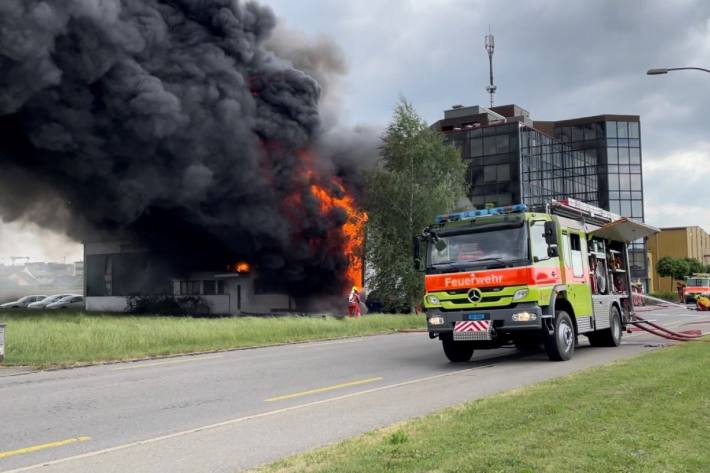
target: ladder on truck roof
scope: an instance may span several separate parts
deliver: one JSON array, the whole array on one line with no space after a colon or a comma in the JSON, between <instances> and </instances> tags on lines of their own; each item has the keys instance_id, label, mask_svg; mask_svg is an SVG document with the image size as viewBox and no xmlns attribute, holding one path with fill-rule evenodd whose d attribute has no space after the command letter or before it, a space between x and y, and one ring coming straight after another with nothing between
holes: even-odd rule
<instances>
[{"instance_id":1,"label":"ladder on truck roof","mask_svg":"<svg viewBox=\"0 0 710 473\"><path fill-rule=\"evenodd\" d=\"M598 226L602 226L622 219L621 216L595 206L570 198L559 200L553 200L547 204L546 209L547 213L564 217Z\"/></svg>"},{"instance_id":2,"label":"ladder on truck roof","mask_svg":"<svg viewBox=\"0 0 710 473\"><path fill-rule=\"evenodd\" d=\"M567 199L550 202L547 207L547 211L552 214L573 219L584 224L589 224L600 227L587 232L590 236L627 243L645 238L660 231L657 228L613 213L597 207L572 199Z\"/></svg>"}]
</instances>

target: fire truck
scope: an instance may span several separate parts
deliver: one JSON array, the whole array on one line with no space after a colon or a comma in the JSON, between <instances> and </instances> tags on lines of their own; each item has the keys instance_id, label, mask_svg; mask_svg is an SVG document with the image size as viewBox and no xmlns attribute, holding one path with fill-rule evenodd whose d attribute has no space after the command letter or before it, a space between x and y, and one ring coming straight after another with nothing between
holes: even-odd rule
<instances>
[{"instance_id":1,"label":"fire truck","mask_svg":"<svg viewBox=\"0 0 710 473\"><path fill-rule=\"evenodd\" d=\"M683 296L685 303L696 303L696 296L703 296L710 297L710 274L702 273L694 273L694 274L686 278L686 284L683 290Z\"/></svg>"},{"instance_id":2,"label":"fire truck","mask_svg":"<svg viewBox=\"0 0 710 473\"><path fill-rule=\"evenodd\" d=\"M620 344L623 330L633 315L628 244L658 232L656 228L625 218L573 199L552 201L544 207L532 209L523 204L440 215L415 241L414 260L418 270L425 273L425 293L423 303L430 338L440 339L445 356L452 362L468 362L476 349L490 349L513 344L521 350L534 350L543 346L551 360L562 361L572 358L579 335L587 336L591 345L615 347Z\"/></svg>"}]
</instances>

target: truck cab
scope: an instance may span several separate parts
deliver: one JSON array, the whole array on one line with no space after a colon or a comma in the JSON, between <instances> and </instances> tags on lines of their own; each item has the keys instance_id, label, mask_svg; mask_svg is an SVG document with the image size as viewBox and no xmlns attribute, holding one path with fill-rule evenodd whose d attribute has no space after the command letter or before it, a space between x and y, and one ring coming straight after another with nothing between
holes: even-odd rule
<instances>
[{"instance_id":1,"label":"truck cab","mask_svg":"<svg viewBox=\"0 0 710 473\"><path fill-rule=\"evenodd\" d=\"M657 230L568 198L539 209L518 205L441 215L417 240L415 247L415 261L419 270L425 273L425 291L423 303L430 337L441 340L445 355L453 362L468 361L476 349L495 348L511 344L526 351L543 345L552 360L571 359L578 335L585 334L593 345L618 346L624 326L633 312L626 243L652 233Z\"/></svg>"}]
</instances>

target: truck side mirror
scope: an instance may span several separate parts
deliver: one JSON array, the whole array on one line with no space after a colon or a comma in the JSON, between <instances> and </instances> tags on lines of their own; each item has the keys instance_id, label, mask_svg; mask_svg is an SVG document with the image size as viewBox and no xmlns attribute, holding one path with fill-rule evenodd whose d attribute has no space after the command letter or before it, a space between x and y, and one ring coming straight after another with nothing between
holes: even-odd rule
<instances>
[{"instance_id":1,"label":"truck side mirror","mask_svg":"<svg viewBox=\"0 0 710 473\"><path fill-rule=\"evenodd\" d=\"M417 236L413 238L413 258L414 270L418 272L423 272L425 269L422 261L421 254L421 247L423 240L421 236Z\"/></svg>"},{"instance_id":2,"label":"truck side mirror","mask_svg":"<svg viewBox=\"0 0 710 473\"><path fill-rule=\"evenodd\" d=\"M440 252L446 249L447 247L447 245L445 241L440 239L437 239L434 244L435 248Z\"/></svg>"},{"instance_id":3,"label":"truck side mirror","mask_svg":"<svg viewBox=\"0 0 710 473\"><path fill-rule=\"evenodd\" d=\"M556 226L554 222L550 221L544 222L544 233L546 242L551 246L558 244L557 237Z\"/></svg>"},{"instance_id":4,"label":"truck side mirror","mask_svg":"<svg viewBox=\"0 0 710 473\"><path fill-rule=\"evenodd\" d=\"M422 263L421 259L419 258L415 258L414 261L414 267L415 271L419 272L423 272Z\"/></svg>"},{"instance_id":5,"label":"truck side mirror","mask_svg":"<svg viewBox=\"0 0 710 473\"><path fill-rule=\"evenodd\" d=\"M559 256L558 246L549 246L547 252L549 257L552 258Z\"/></svg>"}]
</instances>

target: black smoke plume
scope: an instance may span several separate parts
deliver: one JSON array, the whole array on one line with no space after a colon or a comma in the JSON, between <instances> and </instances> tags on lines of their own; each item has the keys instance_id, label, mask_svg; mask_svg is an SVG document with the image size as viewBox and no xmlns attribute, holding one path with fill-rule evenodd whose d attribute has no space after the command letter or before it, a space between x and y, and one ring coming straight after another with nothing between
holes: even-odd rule
<instances>
[{"instance_id":1,"label":"black smoke plume","mask_svg":"<svg viewBox=\"0 0 710 473\"><path fill-rule=\"evenodd\" d=\"M289 289L302 294L338 290L347 260L339 253L324 254L311 244L343 223L343 215L320 215L302 167L301 151L321 144L324 129L319 114L320 83L303 69L338 70L344 63L328 61L322 64L298 48L291 48L295 61L277 55L267 44L277 23L271 10L255 3L235 0L1 0L0 9L0 217L5 221L26 220L66 233L76 240L125 237L142 244L166 261L185 269L220 269L233 261L248 260L263 274L285 281ZM322 155L312 165L325 186L334 175L356 183L352 162ZM299 219L289 218L288 198L300 195Z\"/></svg>"}]
</instances>

